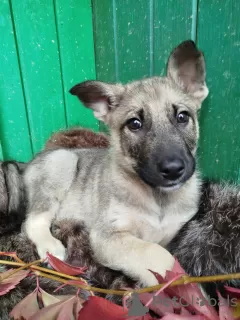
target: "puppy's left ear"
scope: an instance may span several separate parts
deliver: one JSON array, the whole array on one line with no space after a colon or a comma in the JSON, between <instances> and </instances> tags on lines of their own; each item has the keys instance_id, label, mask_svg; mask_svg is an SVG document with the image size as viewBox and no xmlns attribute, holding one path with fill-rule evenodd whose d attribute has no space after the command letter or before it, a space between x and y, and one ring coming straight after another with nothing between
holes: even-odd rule
<instances>
[{"instance_id":1,"label":"puppy's left ear","mask_svg":"<svg viewBox=\"0 0 240 320\"><path fill-rule=\"evenodd\" d=\"M208 89L205 82L206 75L205 62L204 57L202 52L198 50L194 42L190 40L182 42L178 47L174 49L169 58L167 68L167 73L168 77L172 79L181 89L189 94L194 98L197 99L200 104L207 97L208 93Z\"/></svg>"},{"instance_id":2,"label":"puppy's left ear","mask_svg":"<svg viewBox=\"0 0 240 320\"><path fill-rule=\"evenodd\" d=\"M108 124L109 115L117 106L121 97L124 91L124 86L120 84L111 84L99 81L93 81L86 81L76 85L70 89L70 93L77 96L82 103L87 107L92 109L96 118Z\"/></svg>"}]
</instances>

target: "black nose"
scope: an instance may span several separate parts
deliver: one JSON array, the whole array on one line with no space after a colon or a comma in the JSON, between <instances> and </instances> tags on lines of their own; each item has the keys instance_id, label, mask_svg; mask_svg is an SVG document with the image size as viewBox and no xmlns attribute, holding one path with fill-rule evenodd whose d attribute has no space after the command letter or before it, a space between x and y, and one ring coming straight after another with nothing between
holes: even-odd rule
<instances>
[{"instance_id":1,"label":"black nose","mask_svg":"<svg viewBox=\"0 0 240 320\"><path fill-rule=\"evenodd\" d=\"M185 167L184 164L183 160L179 159L171 159L173 160L168 159L164 159L161 163L158 164L158 169L160 173L164 179L173 181L178 179L183 175Z\"/></svg>"}]
</instances>

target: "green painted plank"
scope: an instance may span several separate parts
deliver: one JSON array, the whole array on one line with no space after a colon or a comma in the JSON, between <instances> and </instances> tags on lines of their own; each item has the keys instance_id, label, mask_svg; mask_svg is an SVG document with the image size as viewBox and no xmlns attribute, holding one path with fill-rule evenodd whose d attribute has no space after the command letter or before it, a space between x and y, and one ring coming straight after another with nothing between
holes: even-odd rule
<instances>
[{"instance_id":1,"label":"green painted plank","mask_svg":"<svg viewBox=\"0 0 240 320\"><path fill-rule=\"evenodd\" d=\"M1 41L0 50L1 61L0 64L0 138L2 145L4 157L6 159L15 159L21 161L27 161L32 158L32 153L29 135L28 124L25 108L24 96L23 93L17 53L14 36L14 32L11 17L11 12L9 6L9 2L6 0L2 0L0 3L0 37Z\"/></svg>"},{"instance_id":2,"label":"green painted plank","mask_svg":"<svg viewBox=\"0 0 240 320\"><path fill-rule=\"evenodd\" d=\"M74 97L69 94L69 89L78 82L96 78L95 70L94 47L93 37L92 16L91 0L70 0L66 2L65 0L55 0L55 9L57 26L60 52L61 64L64 89L64 93L66 108L67 121L69 126L79 125L97 130L99 129L99 122L94 117L91 110L79 105L79 101Z\"/></svg>"},{"instance_id":3,"label":"green painted plank","mask_svg":"<svg viewBox=\"0 0 240 320\"><path fill-rule=\"evenodd\" d=\"M126 82L148 76L150 67L149 56L150 45L149 34L149 11L150 9L148 0L138 0L133 3L131 0L125 0L124 2L120 0L105 0L103 1L93 0L94 37L95 47L96 71L97 79L110 82ZM107 128L102 124L100 124L101 131L107 131Z\"/></svg>"},{"instance_id":4,"label":"green painted plank","mask_svg":"<svg viewBox=\"0 0 240 320\"><path fill-rule=\"evenodd\" d=\"M117 53L116 54L117 49L116 18L116 5L115 0L106 0L102 1L96 0L92 0L93 10L93 18L95 54L96 76L98 80L109 82L115 82L119 81L118 76ZM100 121L100 131L108 132L108 128Z\"/></svg>"},{"instance_id":5,"label":"green painted plank","mask_svg":"<svg viewBox=\"0 0 240 320\"><path fill-rule=\"evenodd\" d=\"M36 1L26 0L22 1L16 0L12 0L12 6L20 59L25 94L31 134L33 147L34 152L38 152L43 146L46 141L53 131L66 127L65 111L62 88L57 37L53 2L48 0L34 0Z\"/></svg>"},{"instance_id":6,"label":"green painted plank","mask_svg":"<svg viewBox=\"0 0 240 320\"><path fill-rule=\"evenodd\" d=\"M115 11L115 18L113 22L116 26L115 29L115 33L117 37L116 42L116 55L118 71L118 77L121 82L126 82L149 76L150 68L150 36L149 38L150 30L150 14L149 0L134 0L136 1L128 0L123 1L121 0L116 0Z\"/></svg>"},{"instance_id":7,"label":"green painted plank","mask_svg":"<svg viewBox=\"0 0 240 320\"><path fill-rule=\"evenodd\" d=\"M114 36L114 24L113 20L115 15L114 10L113 0L106 0L102 1L96 0L92 0L93 6L93 14L94 36L95 51L96 71L96 76L98 80L106 81L110 82L114 82L118 81L116 69L115 50L116 49L115 44L116 38L115 40L116 33Z\"/></svg>"},{"instance_id":8,"label":"green painted plank","mask_svg":"<svg viewBox=\"0 0 240 320\"><path fill-rule=\"evenodd\" d=\"M180 42L191 37L192 23L192 0L177 1L173 0L168 1L148 0L138 0L134 1L128 0L105 0L103 1L93 0L94 33L95 37L96 69L97 79L108 81L118 81L125 82L149 76L163 74L170 50Z\"/></svg>"},{"instance_id":9,"label":"green painted plank","mask_svg":"<svg viewBox=\"0 0 240 320\"><path fill-rule=\"evenodd\" d=\"M154 0L153 33L153 46L154 50L153 65L153 71L154 75L165 75L166 65L171 50L184 40L191 39L191 33L193 28L192 23L197 23L193 19L192 4L192 0L182 0L178 1L174 0L162 1Z\"/></svg>"},{"instance_id":10,"label":"green painted plank","mask_svg":"<svg viewBox=\"0 0 240 320\"><path fill-rule=\"evenodd\" d=\"M209 178L231 180L240 183L240 124L240 92L239 88L240 78L240 8L238 0L216 0L211 2L200 0L199 4L198 27L198 42L200 47L205 53L207 65L207 81L210 91L210 95L202 107L201 126L200 163L205 175Z\"/></svg>"}]
</instances>

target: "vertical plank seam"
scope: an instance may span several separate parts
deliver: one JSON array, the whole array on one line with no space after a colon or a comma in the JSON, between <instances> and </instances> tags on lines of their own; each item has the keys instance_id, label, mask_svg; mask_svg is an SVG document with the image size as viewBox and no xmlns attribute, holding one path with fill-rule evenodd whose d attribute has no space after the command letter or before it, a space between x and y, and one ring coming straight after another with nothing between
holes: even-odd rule
<instances>
[{"instance_id":1,"label":"vertical plank seam","mask_svg":"<svg viewBox=\"0 0 240 320\"><path fill-rule=\"evenodd\" d=\"M96 35L96 31L95 14L95 9L94 0L92 0L89 2L91 7L92 21L92 26L93 38L94 52L94 56L95 74L95 79L98 79L97 68L97 52ZM100 121L98 121L98 131L101 131L102 125Z\"/></svg>"},{"instance_id":2,"label":"vertical plank seam","mask_svg":"<svg viewBox=\"0 0 240 320\"><path fill-rule=\"evenodd\" d=\"M18 44L16 31L16 27L14 19L13 9L12 4L12 0L9 0L9 4L10 14L12 22L13 34L16 50L17 61L19 69L20 81L22 89L23 99L25 107L25 111L26 119L28 127L28 134L30 138L30 146L32 155L34 155L34 151L32 137L31 127L30 123L29 114L26 96L25 92L25 88L24 84L20 57Z\"/></svg>"},{"instance_id":3,"label":"vertical plank seam","mask_svg":"<svg viewBox=\"0 0 240 320\"><path fill-rule=\"evenodd\" d=\"M153 43L154 33L154 29L153 12L154 0L149 0L149 47L150 45L149 52L149 65L150 67L149 74L151 78L153 75L153 71L154 65L153 67L154 59L154 50Z\"/></svg>"},{"instance_id":4,"label":"vertical plank seam","mask_svg":"<svg viewBox=\"0 0 240 320\"><path fill-rule=\"evenodd\" d=\"M192 0L192 23L191 34L191 38L195 43L197 40L197 31L198 9L198 0Z\"/></svg>"},{"instance_id":5,"label":"vertical plank seam","mask_svg":"<svg viewBox=\"0 0 240 320\"><path fill-rule=\"evenodd\" d=\"M94 52L94 56L95 72L95 78L98 79L97 70L97 45L95 40L96 38L96 30L95 13L95 9L94 0L91 0L91 4L92 20L92 24L93 36Z\"/></svg>"},{"instance_id":6,"label":"vertical plank seam","mask_svg":"<svg viewBox=\"0 0 240 320\"><path fill-rule=\"evenodd\" d=\"M119 60L118 53L118 45L117 28L117 22L116 5L116 0L112 0L113 18L113 26L114 42L114 46L115 56L114 54L115 60L115 64L116 82L120 81L119 80L119 63L118 58Z\"/></svg>"},{"instance_id":7,"label":"vertical plank seam","mask_svg":"<svg viewBox=\"0 0 240 320\"><path fill-rule=\"evenodd\" d=\"M65 89L63 77L63 73L62 62L61 57L59 32L57 15L56 8L56 0L53 0L54 17L56 29L56 35L58 54L59 59L60 75L62 87L62 94L64 109L65 124L68 128L69 122L67 110L65 93Z\"/></svg>"}]
</instances>

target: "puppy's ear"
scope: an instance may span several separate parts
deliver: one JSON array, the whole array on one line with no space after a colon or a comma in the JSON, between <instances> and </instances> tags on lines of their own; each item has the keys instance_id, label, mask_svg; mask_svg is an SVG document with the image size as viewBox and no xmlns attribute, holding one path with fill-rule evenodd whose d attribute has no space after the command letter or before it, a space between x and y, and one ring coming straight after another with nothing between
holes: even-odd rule
<instances>
[{"instance_id":1,"label":"puppy's ear","mask_svg":"<svg viewBox=\"0 0 240 320\"><path fill-rule=\"evenodd\" d=\"M96 118L108 124L109 113L114 110L117 106L122 95L124 90L124 86L120 84L112 84L106 83L99 81L87 81L76 85L70 89L70 93L77 96L82 103L87 107L92 109Z\"/></svg>"},{"instance_id":2,"label":"puppy's ear","mask_svg":"<svg viewBox=\"0 0 240 320\"><path fill-rule=\"evenodd\" d=\"M167 73L168 77L172 79L182 90L188 93L198 100L199 104L207 97L208 93L208 89L205 82L206 74L204 57L202 52L198 50L194 42L190 40L182 42L178 47L174 49L169 58L167 68Z\"/></svg>"}]
</instances>

